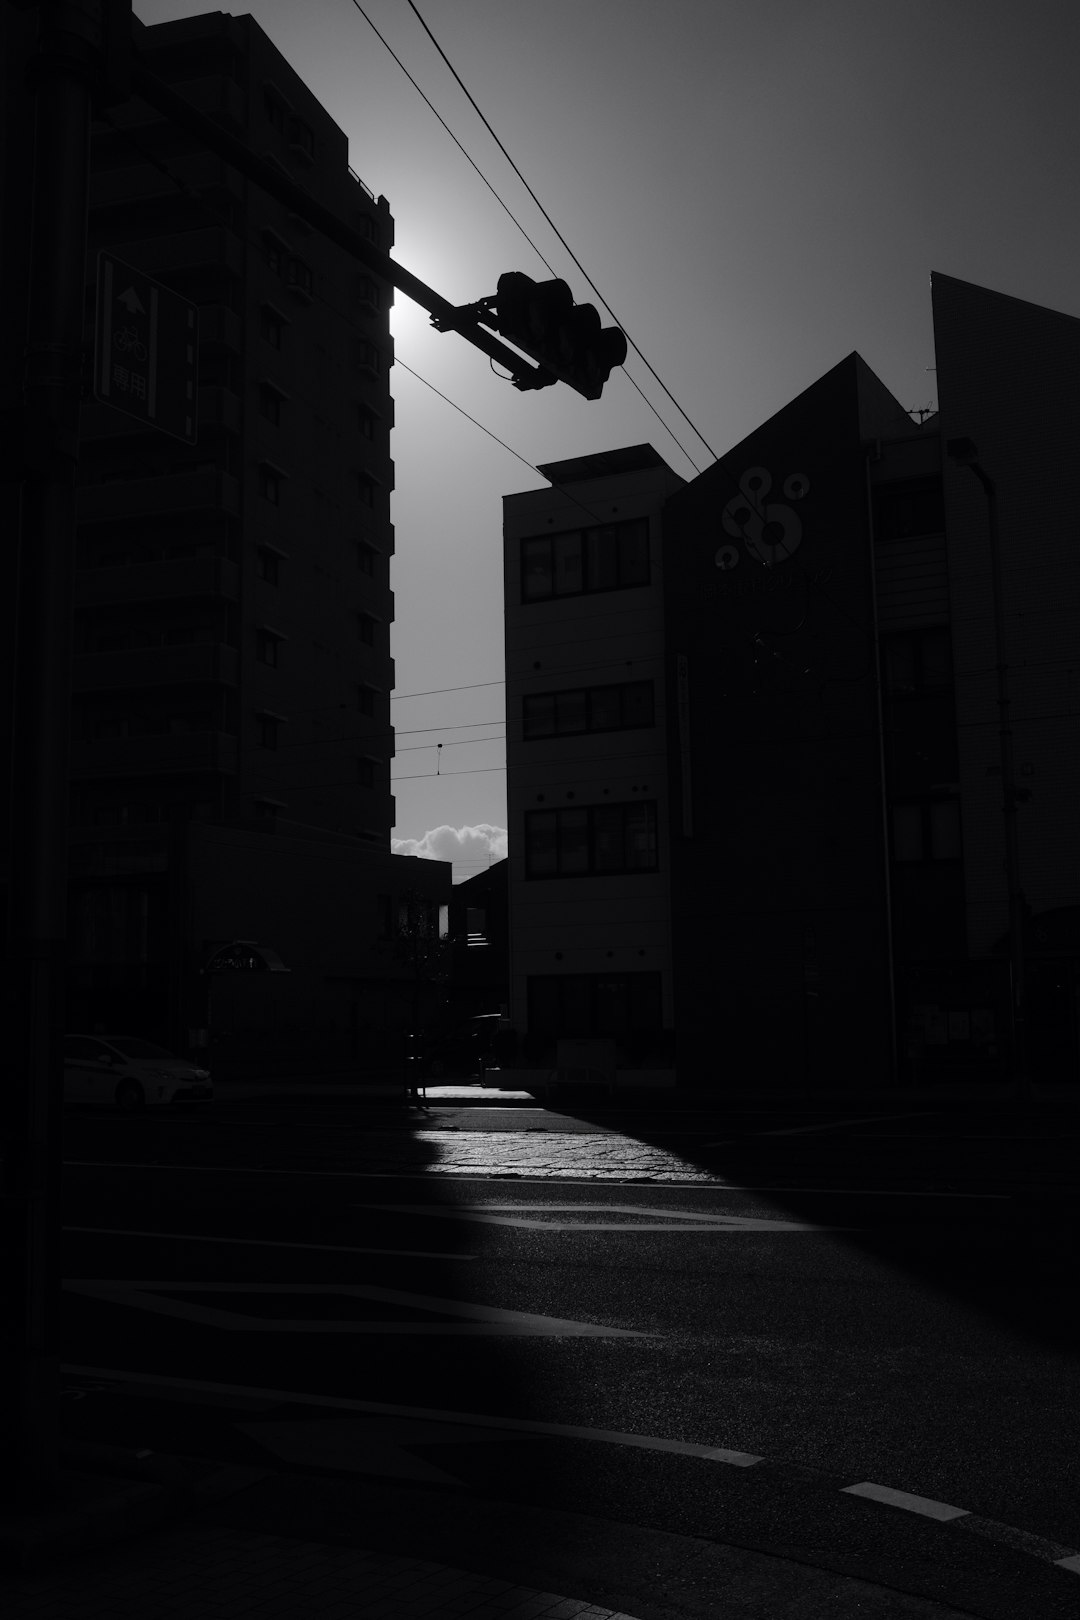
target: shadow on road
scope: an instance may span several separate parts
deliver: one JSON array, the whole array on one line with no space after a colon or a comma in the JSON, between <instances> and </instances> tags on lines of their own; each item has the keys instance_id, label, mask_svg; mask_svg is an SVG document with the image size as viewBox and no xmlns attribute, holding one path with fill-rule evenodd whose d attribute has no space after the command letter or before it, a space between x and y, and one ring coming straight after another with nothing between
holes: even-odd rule
<instances>
[{"instance_id":1,"label":"shadow on road","mask_svg":"<svg viewBox=\"0 0 1080 1620\"><path fill-rule=\"evenodd\" d=\"M735 1187L759 1188L772 1206L798 1220L843 1225L850 1220L861 1229L839 1233L845 1243L916 1278L929 1289L1004 1322L1020 1335L1057 1347L1076 1347L1079 1327L1072 1301L1080 1225L1080 1185L1075 1154L1080 1143L1080 1096L1067 1094L1022 1103L1010 1100L888 1101L875 1106L864 1099L828 1103L772 1100L723 1106L672 1093L663 1102L631 1108L596 1096L564 1093L549 1105L580 1121L612 1127L643 1143L675 1154L694 1171L704 1171ZM820 1129L831 1119L857 1121L837 1129ZM867 1189L873 1196L854 1199L849 1189ZM875 1196L890 1190L907 1196Z\"/></svg>"},{"instance_id":2,"label":"shadow on road","mask_svg":"<svg viewBox=\"0 0 1080 1620\"><path fill-rule=\"evenodd\" d=\"M147 1112L133 1120L72 1115L65 1119L64 1275L62 1359L68 1369L61 1418L65 1442L271 1470L229 1506L229 1521L316 1540L359 1544L488 1570L497 1561L473 1505L475 1495L504 1501L518 1458L499 1435L439 1421L440 1412L530 1416L534 1405L513 1340L469 1312L482 1304L476 1227L438 1213L454 1206L449 1184L428 1173L440 1154L429 1111L392 1102L306 1111L303 1098L216 1110L212 1117ZM543 1566L543 1534L525 1519L514 1527L514 1559ZM548 1478L548 1492L558 1501L558 1480Z\"/></svg>"}]
</instances>

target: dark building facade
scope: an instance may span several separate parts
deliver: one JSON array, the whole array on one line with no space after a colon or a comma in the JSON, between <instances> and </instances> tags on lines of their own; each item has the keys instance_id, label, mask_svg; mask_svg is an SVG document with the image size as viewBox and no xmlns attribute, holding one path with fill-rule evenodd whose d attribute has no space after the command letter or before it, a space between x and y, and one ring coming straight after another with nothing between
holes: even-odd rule
<instances>
[{"instance_id":1,"label":"dark building facade","mask_svg":"<svg viewBox=\"0 0 1080 1620\"><path fill-rule=\"evenodd\" d=\"M391 947L401 917L423 908L435 930L449 898L450 865L392 857L391 592L391 287L188 132L136 97L107 109L93 122L86 292L87 378L94 345L99 250L147 275L198 307L197 442L171 436L86 394L81 412L70 763L69 1028L131 1029L185 1049L232 1028L235 1052L272 1028L261 1062L303 1067L303 1053L350 1063L378 1044L370 1031L401 1016L390 983L404 972ZM390 210L349 167L346 137L253 20L215 12L147 28L134 21L134 40L151 72L384 252L394 241ZM235 989L236 972L210 985L203 968L218 949L236 939L256 942L278 966L256 994ZM105 363L115 399L142 387L136 341L118 304Z\"/></svg>"},{"instance_id":2,"label":"dark building facade","mask_svg":"<svg viewBox=\"0 0 1080 1620\"><path fill-rule=\"evenodd\" d=\"M449 911L450 931L453 950L453 970L450 985L450 1012L461 1018L509 1011L508 860L503 858L452 888Z\"/></svg>"},{"instance_id":3,"label":"dark building facade","mask_svg":"<svg viewBox=\"0 0 1080 1620\"><path fill-rule=\"evenodd\" d=\"M667 493L655 518L663 549L650 575L662 606L663 703L635 749L644 766L650 734L665 759L654 859L605 878L603 894L588 895L570 869L544 868L544 940L592 943L597 973L640 944L626 920L646 916L675 1053L669 1081L722 1088L786 1085L870 1089L922 1078L1001 1077L1010 1071L1013 1006L1021 1005L1034 1078L1075 1082L1080 1076L1080 714L1076 702L1080 588L1071 452L1080 431L1080 321L936 274L932 281L940 412L918 424L854 353L688 485ZM584 782L599 751L585 736L553 750L548 767L510 714L510 696L543 642L508 594L507 661L511 828L527 831L528 803L575 797L567 747ZM1001 620L1016 778L1019 880L1025 916L1022 988L1012 979L991 538L996 517L1003 583ZM540 1041L519 995L514 1022L540 1067L556 1064L557 1039L604 1035L614 1042L619 1080L635 1080L632 1008L609 999L601 1028L595 998L561 1003L565 1018ZM546 530L556 551L566 497L557 490L509 498L506 529L508 582ZM533 944L529 873L511 870L511 961ZM589 499L606 512L621 500L626 476L615 457L603 486L594 479ZM547 593L544 639L567 637L575 620ZM996 492L995 509L953 441L969 439ZM573 467L595 472L601 457L559 464L562 484Z\"/></svg>"}]
</instances>

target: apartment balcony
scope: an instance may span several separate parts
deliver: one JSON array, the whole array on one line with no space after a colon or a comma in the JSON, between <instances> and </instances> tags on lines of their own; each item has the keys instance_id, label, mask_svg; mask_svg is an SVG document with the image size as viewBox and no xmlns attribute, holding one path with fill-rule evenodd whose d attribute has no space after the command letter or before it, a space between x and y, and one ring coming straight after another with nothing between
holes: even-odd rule
<instances>
[{"instance_id":1,"label":"apartment balcony","mask_svg":"<svg viewBox=\"0 0 1080 1620\"><path fill-rule=\"evenodd\" d=\"M138 648L79 656L73 660L73 691L78 692L124 690L141 686L225 684L235 686L239 682L240 659L239 649L220 643L194 643L178 645Z\"/></svg>"},{"instance_id":2,"label":"apartment balcony","mask_svg":"<svg viewBox=\"0 0 1080 1620\"><path fill-rule=\"evenodd\" d=\"M102 522L165 513L222 511L236 516L240 509L240 484L234 476L214 470L204 470L137 479L130 479L81 487L78 494L78 522L83 523Z\"/></svg>"},{"instance_id":3,"label":"apartment balcony","mask_svg":"<svg viewBox=\"0 0 1080 1620\"><path fill-rule=\"evenodd\" d=\"M199 345L216 345L239 355L243 350L243 319L237 312L220 303L199 307Z\"/></svg>"},{"instance_id":4,"label":"apartment balcony","mask_svg":"<svg viewBox=\"0 0 1080 1620\"><path fill-rule=\"evenodd\" d=\"M180 200L176 181L180 180L196 192L228 192L238 199L241 195L240 175L220 158L206 150L172 158L169 167L176 180L154 164L138 161L137 149L132 148L133 163L122 167L96 171L91 176L90 211L164 197Z\"/></svg>"},{"instance_id":5,"label":"apartment balcony","mask_svg":"<svg viewBox=\"0 0 1080 1620\"><path fill-rule=\"evenodd\" d=\"M205 228L152 236L139 236L109 244L109 251L125 261L136 263L143 272L154 277L174 271L203 268L217 271L226 269L239 279L244 274L244 245L240 235L231 230L220 228Z\"/></svg>"},{"instance_id":6,"label":"apartment balcony","mask_svg":"<svg viewBox=\"0 0 1080 1620\"><path fill-rule=\"evenodd\" d=\"M221 557L187 557L129 565L79 569L75 579L75 606L80 607L184 599L222 598L232 601L239 601L239 569L237 563Z\"/></svg>"},{"instance_id":7,"label":"apartment balcony","mask_svg":"<svg viewBox=\"0 0 1080 1620\"><path fill-rule=\"evenodd\" d=\"M90 446L105 440L114 441L139 435L139 443L146 444L146 432L153 432L157 443L157 430L149 423L144 423L110 405L91 400L82 403L80 417L80 438L88 448L87 463L93 465L93 452ZM227 388L209 385L198 388L198 422L200 426L220 426L232 432L240 432L241 417L239 396ZM238 322L238 318L230 311L213 306L217 312ZM200 324L200 341L203 335Z\"/></svg>"},{"instance_id":8,"label":"apartment balcony","mask_svg":"<svg viewBox=\"0 0 1080 1620\"><path fill-rule=\"evenodd\" d=\"M201 773L235 774L237 770L238 742L235 736L219 732L182 732L165 734L77 740L71 743L69 770L72 779L95 779Z\"/></svg>"}]
</instances>

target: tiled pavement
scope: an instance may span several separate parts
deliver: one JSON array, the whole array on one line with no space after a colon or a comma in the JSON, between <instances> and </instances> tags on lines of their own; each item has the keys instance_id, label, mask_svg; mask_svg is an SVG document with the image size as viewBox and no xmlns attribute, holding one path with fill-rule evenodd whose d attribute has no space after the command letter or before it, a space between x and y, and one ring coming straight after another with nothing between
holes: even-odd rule
<instances>
[{"instance_id":1,"label":"tiled pavement","mask_svg":"<svg viewBox=\"0 0 1080 1620\"><path fill-rule=\"evenodd\" d=\"M4 1620L186 1620L233 1620L414 1620L461 1616L461 1620L634 1620L631 1616L575 1599L424 1560L209 1525L188 1525L91 1553L51 1571L20 1575L0 1586Z\"/></svg>"}]
</instances>

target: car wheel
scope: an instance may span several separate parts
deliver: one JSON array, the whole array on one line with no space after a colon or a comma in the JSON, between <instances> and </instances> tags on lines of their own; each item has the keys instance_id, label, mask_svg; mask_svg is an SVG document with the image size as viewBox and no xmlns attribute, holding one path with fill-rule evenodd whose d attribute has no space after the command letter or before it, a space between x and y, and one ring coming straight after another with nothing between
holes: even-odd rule
<instances>
[{"instance_id":1,"label":"car wheel","mask_svg":"<svg viewBox=\"0 0 1080 1620\"><path fill-rule=\"evenodd\" d=\"M141 1085L133 1079L126 1079L119 1084L116 1090L115 1097L117 1107L122 1113L130 1115L140 1112L145 1104L145 1097Z\"/></svg>"}]
</instances>

